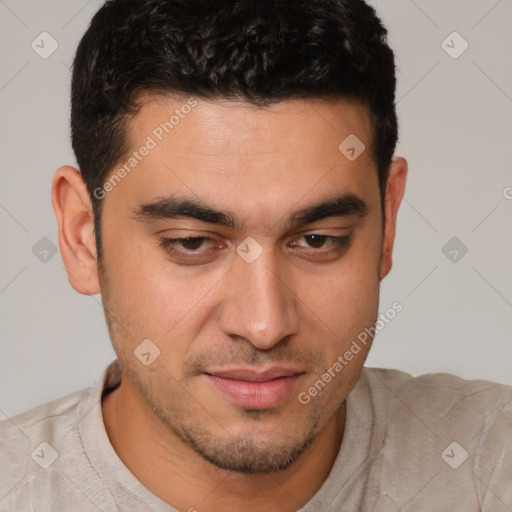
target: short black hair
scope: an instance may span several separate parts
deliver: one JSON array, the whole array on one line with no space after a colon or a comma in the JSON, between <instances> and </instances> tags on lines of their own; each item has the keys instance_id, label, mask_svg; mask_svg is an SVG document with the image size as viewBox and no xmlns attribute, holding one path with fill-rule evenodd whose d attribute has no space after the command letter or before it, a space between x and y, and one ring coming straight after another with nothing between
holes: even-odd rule
<instances>
[{"instance_id":1,"label":"short black hair","mask_svg":"<svg viewBox=\"0 0 512 512\"><path fill-rule=\"evenodd\" d=\"M377 168L382 203L390 164L394 153L398 135L395 101L396 80L394 55L387 42L387 32L373 8L361 0L107 0L93 18L77 49L73 65L71 111L72 146L82 175L90 193L95 219L96 242L100 258L100 223L102 199L93 192L103 185L109 174L129 151L126 135L126 123L137 111L140 93L176 94L212 100L219 99L241 100L257 106L264 106L291 99L344 98L358 101L369 107L374 127L373 153Z\"/></svg>"}]
</instances>

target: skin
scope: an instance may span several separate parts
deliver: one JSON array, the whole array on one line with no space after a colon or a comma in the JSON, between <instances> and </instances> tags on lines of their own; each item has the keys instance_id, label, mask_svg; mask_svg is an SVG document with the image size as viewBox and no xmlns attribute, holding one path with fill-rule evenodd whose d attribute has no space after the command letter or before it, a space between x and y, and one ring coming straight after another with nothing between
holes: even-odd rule
<instances>
[{"instance_id":1,"label":"skin","mask_svg":"<svg viewBox=\"0 0 512 512\"><path fill-rule=\"evenodd\" d=\"M317 492L329 474L342 441L345 419L345 398L357 382L370 345L360 351L340 373L306 406L297 397L313 385L365 328L374 325L377 317L380 280L390 272L397 213L405 187L407 162L395 157L390 167L383 218L375 163L371 152L373 132L367 107L344 100L290 100L264 109L233 101L202 101L104 197L102 220L102 264L98 266L90 198L77 169L62 166L56 173L51 196L59 225L59 243L71 286L81 294L101 293L110 334L123 374L121 385L102 401L105 426L112 445L123 463L149 490L179 510L290 511L299 509ZM206 373L229 368L265 369L277 364L301 370L287 396L275 406L248 411L212 384ZM172 193L202 201L218 210L231 212L242 225L239 230L187 218L138 219L134 214L140 206ZM131 150L139 148L156 127L186 102L186 98L142 96L142 108L127 126ZM285 221L291 212L348 192L366 202L366 214L331 217L290 229ZM180 260L159 244L162 238L205 236L214 241L174 247L200 256ZM365 143L366 150L352 163L337 148L350 133ZM147 367L133 354L143 339L150 339L160 349L160 356ZM249 264L235 250L250 235L263 250L256 260ZM304 237L313 234L351 237L347 246L338 249L329 239Z\"/></svg>"}]
</instances>

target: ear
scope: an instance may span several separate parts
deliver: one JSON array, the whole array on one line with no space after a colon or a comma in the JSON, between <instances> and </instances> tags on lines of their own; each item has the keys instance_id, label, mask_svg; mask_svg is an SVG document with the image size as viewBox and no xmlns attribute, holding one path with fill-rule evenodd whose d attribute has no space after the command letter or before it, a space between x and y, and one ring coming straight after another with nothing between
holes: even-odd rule
<instances>
[{"instance_id":1,"label":"ear","mask_svg":"<svg viewBox=\"0 0 512 512\"><path fill-rule=\"evenodd\" d=\"M55 174L52 187L52 202L58 224L58 234L60 250L67 271L69 283L78 292L85 295L93 295L100 292L94 229L94 216L90 199L85 183L78 169L69 166L65 166L58 169Z\"/></svg>"},{"instance_id":2,"label":"ear","mask_svg":"<svg viewBox=\"0 0 512 512\"><path fill-rule=\"evenodd\" d=\"M390 166L388 179L386 183L384 217L384 231L380 275L382 279L389 273L392 267L392 254L396 229L396 222L398 210L404 193L408 168L406 160L400 157L395 157Z\"/></svg>"}]
</instances>

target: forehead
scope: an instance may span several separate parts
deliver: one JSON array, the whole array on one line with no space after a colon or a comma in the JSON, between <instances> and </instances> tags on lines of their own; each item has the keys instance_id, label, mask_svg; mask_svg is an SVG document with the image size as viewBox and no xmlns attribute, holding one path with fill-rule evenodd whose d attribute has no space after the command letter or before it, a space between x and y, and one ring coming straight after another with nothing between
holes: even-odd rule
<instances>
[{"instance_id":1,"label":"forehead","mask_svg":"<svg viewBox=\"0 0 512 512\"><path fill-rule=\"evenodd\" d=\"M128 139L133 143L142 136L152 134L158 141L173 147L174 152L215 156L246 155L294 152L298 150L303 154L318 154L322 152L338 156L338 145L346 136L353 134L370 146L373 141L373 129L369 108L361 103L344 99L298 99L282 101L269 106L261 107L242 101L234 101L222 99L208 101L203 99L170 95L143 94L139 99L140 108L137 115L127 124Z\"/></svg>"},{"instance_id":2,"label":"forehead","mask_svg":"<svg viewBox=\"0 0 512 512\"><path fill-rule=\"evenodd\" d=\"M263 108L239 101L216 100L210 101L187 97L146 95L142 97L139 111L129 122L127 128L129 151L122 161L136 163L128 178L113 193L114 198L121 192L132 206L173 194L198 198L221 209L233 206L245 215L300 205L301 197L310 202L337 193L353 193L371 203L369 196L378 197L377 173L372 151L373 131L370 113L366 106L344 100L295 100L282 102ZM355 139L364 149L356 159L347 158L345 140L353 147ZM142 158L135 160L133 151L144 154ZM145 146L152 149L141 151Z\"/></svg>"}]
</instances>

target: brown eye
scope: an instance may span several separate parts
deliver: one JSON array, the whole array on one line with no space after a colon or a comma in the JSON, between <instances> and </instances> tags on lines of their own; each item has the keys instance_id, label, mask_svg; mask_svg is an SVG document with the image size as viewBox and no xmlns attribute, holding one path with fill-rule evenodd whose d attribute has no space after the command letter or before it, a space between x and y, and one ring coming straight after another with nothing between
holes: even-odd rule
<instances>
[{"instance_id":1,"label":"brown eye","mask_svg":"<svg viewBox=\"0 0 512 512\"><path fill-rule=\"evenodd\" d=\"M348 245L350 240L350 236L340 236L342 237L316 233L308 234L302 236L299 240L304 240L306 244L295 242L292 244L296 247L301 247L322 250L320 249L334 250L339 249Z\"/></svg>"},{"instance_id":2,"label":"brown eye","mask_svg":"<svg viewBox=\"0 0 512 512\"><path fill-rule=\"evenodd\" d=\"M321 248L329 237L325 235L311 234L313 235L305 235L304 237L308 242L308 244L312 247L317 249Z\"/></svg>"},{"instance_id":3,"label":"brown eye","mask_svg":"<svg viewBox=\"0 0 512 512\"><path fill-rule=\"evenodd\" d=\"M213 240L208 237L186 237L182 238L165 238L161 239L160 244L165 250L174 255L181 255L185 257L187 256L187 251L193 252L198 251L196 255L204 253Z\"/></svg>"},{"instance_id":4,"label":"brown eye","mask_svg":"<svg viewBox=\"0 0 512 512\"><path fill-rule=\"evenodd\" d=\"M203 242L208 239L205 237L188 237L190 238L185 238L179 239L179 244L184 248L188 250L197 250L202 247Z\"/></svg>"}]
</instances>

